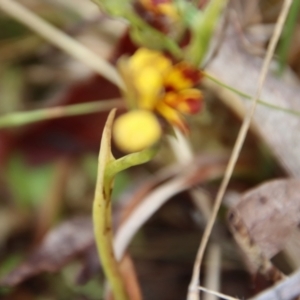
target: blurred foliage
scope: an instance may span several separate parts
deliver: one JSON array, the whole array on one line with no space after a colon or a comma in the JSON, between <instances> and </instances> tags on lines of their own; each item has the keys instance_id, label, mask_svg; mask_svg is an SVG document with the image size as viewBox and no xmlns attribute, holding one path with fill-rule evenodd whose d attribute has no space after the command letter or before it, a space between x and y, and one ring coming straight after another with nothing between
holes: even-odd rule
<instances>
[{"instance_id":1,"label":"blurred foliage","mask_svg":"<svg viewBox=\"0 0 300 300\"><path fill-rule=\"evenodd\" d=\"M0 15L0 24L1 28L6 28L6 30L1 30L0 35L0 40L7 40L16 38L20 38L22 36L26 35L31 34L30 30L18 22L13 19L10 18L2 15L1 17Z\"/></svg>"},{"instance_id":2,"label":"blurred foliage","mask_svg":"<svg viewBox=\"0 0 300 300\"><path fill-rule=\"evenodd\" d=\"M29 209L36 207L40 203L45 200L45 198L48 193L49 184L52 180L53 174L53 164L44 164L37 167L33 167L28 165L25 161L21 154L16 154L11 156L10 160L8 162L7 169L6 171L8 184L11 188L15 200L18 206Z\"/></svg>"},{"instance_id":3,"label":"blurred foliage","mask_svg":"<svg viewBox=\"0 0 300 300\"><path fill-rule=\"evenodd\" d=\"M300 8L300 1L298 0L294 0L291 7L287 20L285 24L284 30L282 34L281 41L278 48L279 72L282 75L286 66L287 66L288 61L289 50L292 46L292 40L293 36L295 33L296 29L296 25L298 21L300 14L299 16Z\"/></svg>"},{"instance_id":4,"label":"blurred foliage","mask_svg":"<svg viewBox=\"0 0 300 300\"><path fill-rule=\"evenodd\" d=\"M1 226L0 249L0 278L21 263L40 243L35 238L42 223L39 218L45 221L45 215L41 215L41 208L50 209L45 201L52 190L52 183L56 178L57 162L61 159L67 160L63 191L57 195L58 204L49 223L48 233L61 221L80 215L90 214L96 176L100 135L107 113L89 115L84 119L77 117L35 122L29 125L0 130L0 209L2 213L11 212L10 222ZM105 83L96 81L94 74L14 20L0 11L0 114L44 108L87 101L118 97L118 91ZM192 205L188 193L181 193L155 214L138 234L130 249L146 299L180 299L184 297L204 221ZM104 57L115 61L119 54L115 43L122 40L126 45L125 53L131 53L134 48L128 41L124 22L113 22L104 15L95 12L96 6L87 0L71 2L70 6L62 7L60 1L36 1L22 0L30 9ZM82 267L88 266L87 252L55 274L41 274L14 288L0 288L0 296L7 300L48 299L85 299L90 300L99 299L103 292L103 280L101 271L92 263L96 269L95 274L89 269L92 278L84 285L76 284L77 276ZM190 118L190 141L194 152L199 156L209 153L220 153L226 155L233 145L241 121L226 107L220 103L217 93L203 90L206 106L202 114ZM255 136L250 133L241 156L247 160L246 171L235 174L229 189L235 193L239 193L266 179L285 175L264 144ZM227 231L223 216L227 208L223 206L220 221L222 229L215 232L222 234L213 236L214 240L222 240L224 258L220 269L225 283L224 292L244 298L257 291L260 282L251 282L242 260ZM154 174L150 180L156 180L156 172L174 164L175 159L166 140L162 149L152 164L119 173L115 179L113 198L115 202L125 195L131 199L132 191L150 174ZM299 34L299 1L295 0L277 53L279 58L281 73L288 66L294 69L299 78L300 44L296 41ZM265 35L264 25L274 24L282 1L258 1L258 9L251 15L254 21L246 26L262 25L260 34ZM201 186L212 198L215 194L220 181L216 180L212 182L206 182ZM187 4L185 8L185 27L190 22L196 12ZM149 32L132 33L136 40L147 40ZM259 43L260 49L264 53L269 38L263 43ZM32 141L40 142L38 148ZM116 151L116 157L123 155ZM153 40L148 40L149 45L153 44ZM239 1L242 6L247 2Z\"/></svg>"}]
</instances>

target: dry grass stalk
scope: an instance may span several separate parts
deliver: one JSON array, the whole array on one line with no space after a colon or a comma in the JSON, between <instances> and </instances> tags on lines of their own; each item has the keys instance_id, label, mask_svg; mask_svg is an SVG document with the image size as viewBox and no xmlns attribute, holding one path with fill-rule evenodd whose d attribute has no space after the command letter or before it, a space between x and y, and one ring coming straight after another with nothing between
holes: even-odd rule
<instances>
[{"instance_id":1,"label":"dry grass stalk","mask_svg":"<svg viewBox=\"0 0 300 300\"><path fill-rule=\"evenodd\" d=\"M256 93L252 99L250 108L244 119L235 144L220 187L217 194L211 217L205 229L198 251L193 270L192 278L189 286L187 298L189 300L199 300L199 294L198 290L200 269L204 254L208 241L220 207L222 200L235 166L248 131L259 98L263 87L275 48L280 36L292 2L292 0L285 0L280 14L266 54L260 74Z\"/></svg>"}]
</instances>

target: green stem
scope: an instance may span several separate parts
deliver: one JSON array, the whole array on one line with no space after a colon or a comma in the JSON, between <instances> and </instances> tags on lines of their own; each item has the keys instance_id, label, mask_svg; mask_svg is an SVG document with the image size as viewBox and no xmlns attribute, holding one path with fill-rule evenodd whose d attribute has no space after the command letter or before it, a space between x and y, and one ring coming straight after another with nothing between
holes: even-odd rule
<instances>
[{"instance_id":1,"label":"green stem","mask_svg":"<svg viewBox=\"0 0 300 300\"><path fill-rule=\"evenodd\" d=\"M125 0L127 1L109 0L104 1L102 0L91 0L103 11L104 11L110 15L124 18L128 20L131 27L136 29L143 33L148 32L152 37L156 37L165 49L171 53L174 57L178 59L182 58L182 51L178 44L171 38L148 24L145 20L138 15L133 9L131 1Z\"/></svg>"},{"instance_id":2,"label":"green stem","mask_svg":"<svg viewBox=\"0 0 300 300\"><path fill-rule=\"evenodd\" d=\"M34 110L35 111L10 113L6 115L0 116L0 128L6 128L26 125L29 124L50 119L65 117L79 115L88 114L97 112L106 111L114 107L119 107L123 106L122 101L117 99L113 99L109 100L102 100L100 101L87 103L70 105L66 106L61 106L50 108ZM204 73L205 77L225 88L247 99L251 99L251 96L228 85L207 73ZM293 115L300 116L300 111L285 108L266 102L262 100L258 100L258 103L267 107L288 113Z\"/></svg>"},{"instance_id":3,"label":"green stem","mask_svg":"<svg viewBox=\"0 0 300 300\"><path fill-rule=\"evenodd\" d=\"M104 273L110 284L114 295L114 300L129 300L129 298L119 269L119 265L114 254L111 214L111 195L114 178L117 173L132 166L144 163L152 159L158 150L154 148L145 150L136 153L130 154L117 160L115 160L111 152L111 136L112 126L115 115L115 110L112 110L108 117L107 121L102 134L101 144L99 153L98 164L97 180L93 205L93 223L95 239L99 256Z\"/></svg>"},{"instance_id":4,"label":"green stem","mask_svg":"<svg viewBox=\"0 0 300 300\"><path fill-rule=\"evenodd\" d=\"M101 262L103 270L111 286L115 299L116 300L129 300L119 269L119 266L115 258L114 253L113 244L111 214L111 206L110 195L106 195L107 198L103 197L103 191L97 191L96 189L96 194L93 205L93 216L94 230L97 247Z\"/></svg>"},{"instance_id":5,"label":"green stem","mask_svg":"<svg viewBox=\"0 0 300 300\"><path fill-rule=\"evenodd\" d=\"M119 107L122 105L122 101L117 99L113 99L109 100L102 100L100 101L87 103L70 105L66 106L60 106L51 108L41 109L36 110L27 112L21 112L11 113L0 117L0 128L4 128L25 125L31 123L45 120L50 119L62 117L79 115L88 114L97 112L110 110L114 107Z\"/></svg>"},{"instance_id":6,"label":"green stem","mask_svg":"<svg viewBox=\"0 0 300 300\"><path fill-rule=\"evenodd\" d=\"M226 0L212 0L208 2L208 3L203 13L201 12L197 18L195 18L194 24L191 25L191 29L192 35L190 44L188 47L187 52L186 59L190 61L193 65L198 66L202 63L209 47L213 32L216 26L220 16L222 10L225 6L227 2Z\"/></svg>"},{"instance_id":7,"label":"green stem","mask_svg":"<svg viewBox=\"0 0 300 300\"><path fill-rule=\"evenodd\" d=\"M156 154L158 150L159 149L155 147L153 148L149 148L139 152L129 154L119 159L109 162L106 167L105 174L105 181L111 181L112 178L118 173L133 166L145 163L151 160Z\"/></svg>"},{"instance_id":8,"label":"green stem","mask_svg":"<svg viewBox=\"0 0 300 300\"><path fill-rule=\"evenodd\" d=\"M109 115L102 134L101 144L99 153L98 164L97 178L94 201L93 204L93 223L95 240L97 247L98 253L104 273L110 284L115 300L129 300L122 276L119 270L119 266L114 255L112 230L111 213L111 192L112 180L105 180L105 170L108 163L114 159L111 153L111 130L115 114L115 110L112 110Z\"/></svg>"},{"instance_id":9,"label":"green stem","mask_svg":"<svg viewBox=\"0 0 300 300\"><path fill-rule=\"evenodd\" d=\"M247 94L228 85L207 73L203 72L204 76L210 80L227 89L243 97L248 100L249 100L253 97ZM299 116L300 116L300 111L289 109L272 104L259 99L257 102L258 103L264 106L277 110L294 115Z\"/></svg>"},{"instance_id":10,"label":"green stem","mask_svg":"<svg viewBox=\"0 0 300 300\"><path fill-rule=\"evenodd\" d=\"M141 31L146 30L154 36L157 36L161 41L165 49L171 53L174 58L178 59L182 59L182 51L180 47L176 42L166 35L157 30L149 25L141 18L138 15L134 14L127 14L127 18L130 22L131 26L135 26L141 30Z\"/></svg>"}]
</instances>

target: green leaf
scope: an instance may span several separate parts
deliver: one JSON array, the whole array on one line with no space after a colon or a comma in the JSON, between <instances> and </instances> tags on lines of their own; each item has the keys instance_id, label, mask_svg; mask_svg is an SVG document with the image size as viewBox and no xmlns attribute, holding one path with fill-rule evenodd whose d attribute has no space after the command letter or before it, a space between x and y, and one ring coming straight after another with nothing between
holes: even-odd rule
<instances>
[{"instance_id":1,"label":"green leaf","mask_svg":"<svg viewBox=\"0 0 300 300\"><path fill-rule=\"evenodd\" d=\"M199 66L203 61L207 52L212 37L216 26L219 20L221 13L227 2L226 0L210 0L205 8L204 12L198 11L197 15L194 16L190 25L192 35L190 43L186 50L185 58L189 61L195 66Z\"/></svg>"}]
</instances>

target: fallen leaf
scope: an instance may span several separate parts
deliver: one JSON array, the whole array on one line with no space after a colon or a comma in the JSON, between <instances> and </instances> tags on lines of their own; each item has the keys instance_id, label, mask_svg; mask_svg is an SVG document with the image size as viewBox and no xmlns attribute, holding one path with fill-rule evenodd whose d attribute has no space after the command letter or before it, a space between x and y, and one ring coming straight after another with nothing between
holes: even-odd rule
<instances>
[{"instance_id":1,"label":"fallen leaf","mask_svg":"<svg viewBox=\"0 0 300 300\"><path fill-rule=\"evenodd\" d=\"M36 248L26 261L1 280L0 283L3 286L14 286L31 277L39 274L43 272L56 272L73 259L82 253L93 241L92 223L90 217L77 217L75 218L64 222L47 234L41 245Z\"/></svg>"},{"instance_id":2,"label":"fallen leaf","mask_svg":"<svg viewBox=\"0 0 300 300\"><path fill-rule=\"evenodd\" d=\"M253 120L253 127L259 135L278 159L281 164L291 176L300 177L300 120L299 116L289 114L285 112L261 105L258 105ZM254 95L258 80L259 73L262 63L262 58L252 55L247 52L243 39L242 33L231 24L228 28L218 54L207 67L206 71L214 76L226 84L249 95ZM299 98L300 90L299 86L292 85L279 78L277 78L269 72L264 85L261 95L261 99L271 104L293 110L300 111L300 105ZM244 116L249 101L212 82L209 80L205 80L205 84L217 92L222 100L234 111L242 117Z\"/></svg>"},{"instance_id":3,"label":"fallen leaf","mask_svg":"<svg viewBox=\"0 0 300 300\"><path fill-rule=\"evenodd\" d=\"M249 191L243 195L237 205L230 210L228 215L229 223L235 239L246 256L246 260L252 273L259 272L263 274L270 280L275 282L285 277L269 260L279 252L284 249L289 239L293 234L300 222L300 203L299 199L300 189L300 179L282 179L265 183Z\"/></svg>"},{"instance_id":4,"label":"fallen leaf","mask_svg":"<svg viewBox=\"0 0 300 300\"><path fill-rule=\"evenodd\" d=\"M229 215L238 213L248 230L251 237L263 252L266 257L271 258L283 249L289 237L300 222L300 179L283 179L281 180L276 180L265 183L249 191L242 196L240 201L229 213Z\"/></svg>"}]
</instances>

